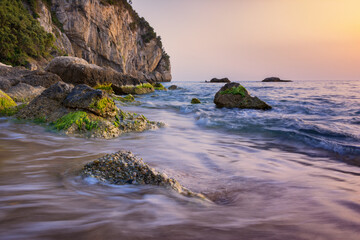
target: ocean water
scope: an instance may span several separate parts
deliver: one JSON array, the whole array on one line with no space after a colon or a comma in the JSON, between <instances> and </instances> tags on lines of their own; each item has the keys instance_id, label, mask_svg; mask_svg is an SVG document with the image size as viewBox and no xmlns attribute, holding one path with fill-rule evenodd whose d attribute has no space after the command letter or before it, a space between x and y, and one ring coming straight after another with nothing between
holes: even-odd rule
<instances>
[{"instance_id":1,"label":"ocean water","mask_svg":"<svg viewBox=\"0 0 360 240\"><path fill-rule=\"evenodd\" d=\"M167 92L161 91L137 97L141 105L119 105L122 109L143 114L151 120L161 121L166 124L164 128L140 133L130 133L111 140L73 138L57 134L37 125L26 123L20 124L7 118L0 118L0 239L214 239L359 239L360 233L360 104L360 81L299 81L291 83L267 83L242 81L249 92L272 105L273 109L269 111L231 109L217 109L213 103L213 97L223 84L215 84L195 82L172 82L163 85L177 84L181 89ZM153 186L126 185L116 186L99 182L91 178L82 179L79 174L83 165L107 153L112 153L122 149L129 150L151 166L178 180L187 188L204 194L213 202L209 203L182 196L170 190ZM203 103L196 105L189 104L193 97L199 98Z\"/></svg>"},{"instance_id":2,"label":"ocean water","mask_svg":"<svg viewBox=\"0 0 360 240\"><path fill-rule=\"evenodd\" d=\"M187 114L195 120L197 124L205 129L215 129L237 135L252 137L260 137L272 140L272 143L280 147L294 147L300 149L323 150L329 154L337 154L342 160L358 159L360 155L360 81L301 81L286 83L267 83L251 81L244 81L240 83L245 86L252 95L258 97L273 106L273 110L269 111L231 109L224 108L220 109L216 108L213 102L214 95L224 84L219 83L215 84L192 82L177 82L181 90L171 91L164 93L157 92L158 97L151 95L141 97L144 107L153 108L173 109L181 114ZM193 97L199 98L203 104L195 105L189 104Z\"/></svg>"}]
</instances>

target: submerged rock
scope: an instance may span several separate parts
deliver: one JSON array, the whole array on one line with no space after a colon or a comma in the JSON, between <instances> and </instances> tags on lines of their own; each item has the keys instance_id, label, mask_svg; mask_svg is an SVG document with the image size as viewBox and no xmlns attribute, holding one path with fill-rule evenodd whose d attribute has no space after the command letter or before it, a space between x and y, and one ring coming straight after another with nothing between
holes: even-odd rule
<instances>
[{"instance_id":1,"label":"submerged rock","mask_svg":"<svg viewBox=\"0 0 360 240\"><path fill-rule=\"evenodd\" d=\"M201 102L198 98L194 98L191 100L191 104L200 104Z\"/></svg>"},{"instance_id":2,"label":"submerged rock","mask_svg":"<svg viewBox=\"0 0 360 240\"><path fill-rule=\"evenodd\" d=\"M196 197L204 200L208 200L203 194L195 193L184 187L176 180L167 176L166 174L158 172L155 169L151 168L141 160L136 158L131 152L125 151L119 151L119 152L107 155L85 165L82 170L82 175L85 177L92 177L104 182L121 185L126 184L147 184L166 187L170 188L185 196L192 197Z\"/></svg>"},{"instance_id":3,"label":"submerged rock","mask_svg":"<svg viewBox=\"0 0 360 240\"><path fill-rule=\"evenodd\" d=\"M214 103L220 108L224 107L231 108L251 109L255 109L266 110L273 108L263 101L256 97L252 97L243 86L238 83L228 83L222 87L216 94L214 99Z\"/></svg>"},{"instance_id":4,"label":"submerged rock","mask_svg":"<svg viewBox=\"0 0 360 240\"><path fill-rule=\"evenodd\" d=\"M228 78L224 78L218 79L218 78L214 78L210 80L210 83L230 83L231 82Z\"/></svg>"},{"instance_id":5,"label":"submerged rock","mask_svg":"<svg viewBox=\"0 0 360 240\"><path fill-rule=\"evenodd\" d=\"M19 102L28 102L32 100L41 94L45 89L45 88L40 86L36 87L31 86L31 85L24 83L20 83L15 86L11 87L7 92L7 93L14 101Z\"/></svg>"},{"instance_id":6,"label":"submerged rock","mask_svg":"<svg viewBox=\"0 0 360 240\"><path fill-rule=\"evenodd\" d=\"M175 90L178 89L178 86L174 85L172 85L167 89L171 90Z\"/></svg>"},{"instance_id":7,"label":"submerged rock","mask_svg":"<svg viewBox=\"0 0 360 240\"><path fill-rule=\"evenodd\" d=\"M93 89L86 85L79 85L75 87L63 82L58 82L47 89L17 113L16 117L29 120L34 120L38 122L49 123L51 127L68 135L81 137L113 138L128 132L139 132L150 129L154 129L163 125L162 123L152 122L142 115L139 115L125 112L117 108L113 100L103 91Z\"/></svg>"},{"instance_id":8,"label":"submerged rock","mask_svg":"<svg viewBox=\"0 0 360 240\"><path fill-rule=\"evenodd\" d=\"M281 80L280 78L276 77L268 77L270 78L266 78L261 82L293 82L290 80Z\"/></svg>"}]
</instances>

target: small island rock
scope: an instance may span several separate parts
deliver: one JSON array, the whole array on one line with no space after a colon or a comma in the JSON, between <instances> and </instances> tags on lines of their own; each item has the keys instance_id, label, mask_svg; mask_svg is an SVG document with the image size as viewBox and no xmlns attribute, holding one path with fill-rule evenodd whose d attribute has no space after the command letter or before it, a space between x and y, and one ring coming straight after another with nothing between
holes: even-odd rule
<instances>
[{"instance_id":1,"label":"small island rock","mask_svg":"<svg viewBox=\"0 0 360 240\"><path fill-rule=\"evenodd\" d=\"M210 83L230 83L231 82L228 78L224 78L218 79L218 78L214 78L210 80Z\"/></svg>"},{"instance_id":2,"label":"small island rock","mask_svg":"<svg viewBox=\"0 0 360 240\"><path fill-rule=\"evenodd\" d=\"M179 88L175 85L171 85L168 89L171 90L175 90Z\"/></svg>"},{"instance_id":3,"label":"small island rock","mask_svg":"<svg viewBox=\"0 0 360 240\"><path fill-rule=\"evenodd\" d=\"M276 77L268 77L270 78L266 78L261 82L293 82L290 80L281 80L280 78Z\"/></svg>"}]
</instances>

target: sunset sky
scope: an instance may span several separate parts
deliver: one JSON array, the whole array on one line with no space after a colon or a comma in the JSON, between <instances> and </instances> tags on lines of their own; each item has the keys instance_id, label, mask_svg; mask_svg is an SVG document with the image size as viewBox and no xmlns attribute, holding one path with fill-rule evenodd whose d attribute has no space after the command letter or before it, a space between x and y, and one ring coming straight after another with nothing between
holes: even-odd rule
<instances>
[{"instance_id":1,"label":"sunset sky","mask_svg":"<svg viewBox=\"0 0 360 240\"><path fill-rule=\"evenodd\" d=\"M204 0L133 0L133 7L140 15L146 18L163 40L164 47L171 57L173 80L186 80L201 81L216 77L229 77L232 81L249 80L260 80L269 76L278 76L285 79L304 80L360 80L360 0Z\"/></svg>"}]
</instances>

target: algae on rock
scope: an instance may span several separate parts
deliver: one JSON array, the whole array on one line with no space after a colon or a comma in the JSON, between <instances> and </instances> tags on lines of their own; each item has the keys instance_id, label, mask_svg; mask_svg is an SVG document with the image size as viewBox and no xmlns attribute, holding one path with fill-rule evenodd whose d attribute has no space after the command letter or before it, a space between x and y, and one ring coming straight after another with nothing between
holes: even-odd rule
<instances>
[{"instance_id":1,"label":"algae on rock","mask_svg":"<svg viewBox=\"0 0 360 240\"><path fill-rule=\"evenodd\" d=\"M0 114L3 115L9 115L9 111L10 113L17 105L6 93L1 90L0 91Z\"/></svg>"},{"instance_id":2,"label":"algae on rock","mask_svg":"<svg viewBox=\"0 0 360 240\"><path fill-rule=\"evenodd\" d=\"M203 194L195 193L181 185L177 180L170 178L165 174L157 171L149 166L141 160L135 157L131 152L125 151L120 151L113 154L109 154L85 165L81 172L83 177L92 177L104 182L121 185L125 184L146 185L152 185L166 187L172 189L181 194L188 197L193 197L208 201L210 201Z\"/></svg>"}]
</instances>

